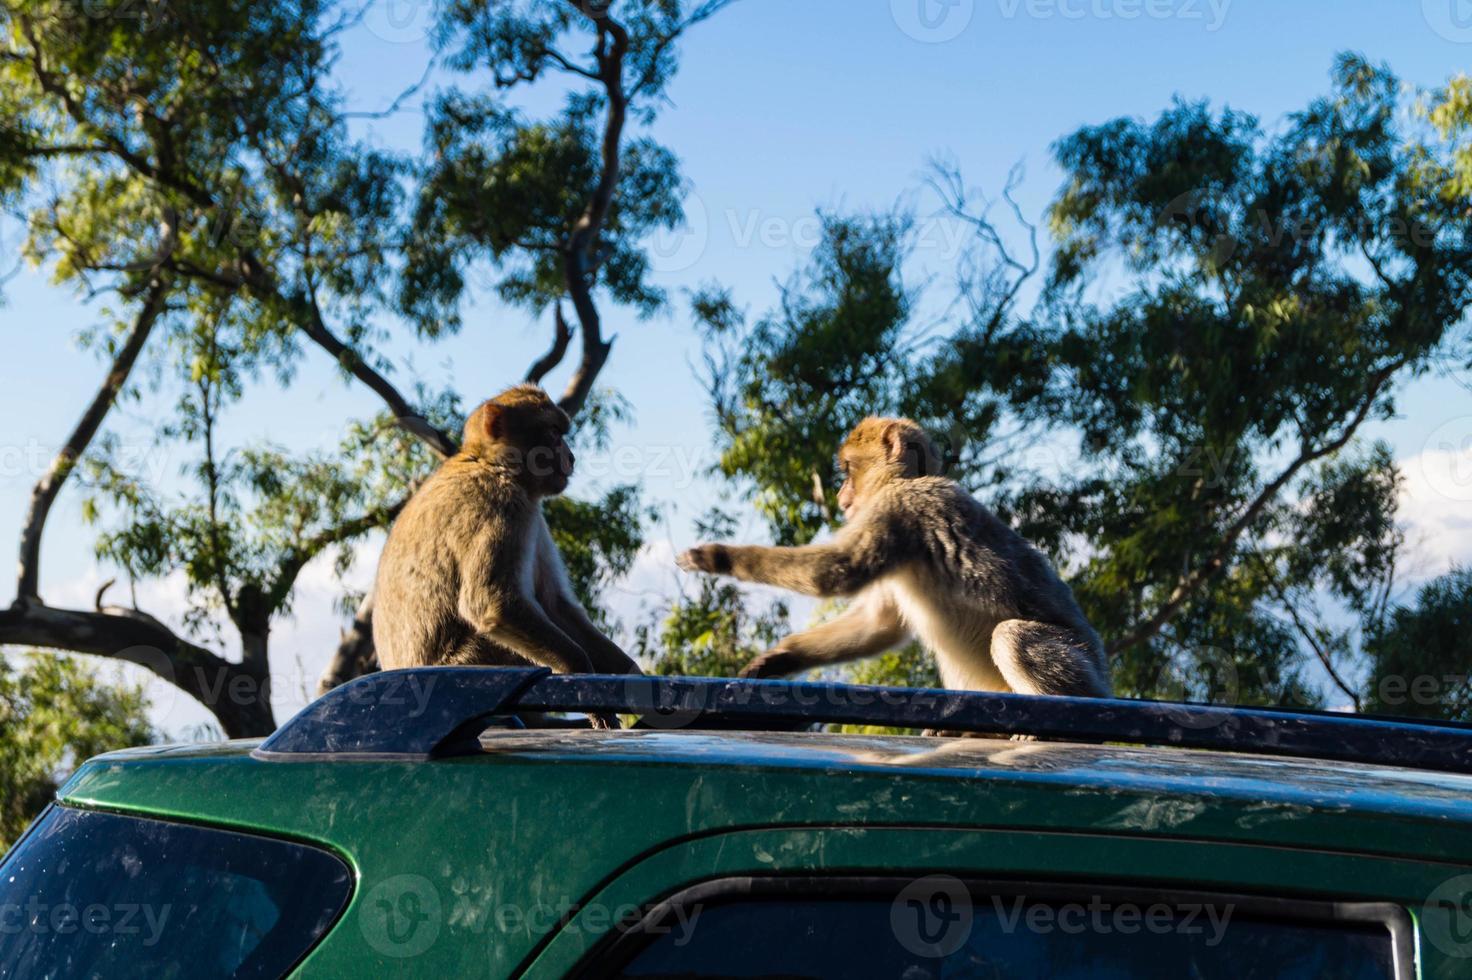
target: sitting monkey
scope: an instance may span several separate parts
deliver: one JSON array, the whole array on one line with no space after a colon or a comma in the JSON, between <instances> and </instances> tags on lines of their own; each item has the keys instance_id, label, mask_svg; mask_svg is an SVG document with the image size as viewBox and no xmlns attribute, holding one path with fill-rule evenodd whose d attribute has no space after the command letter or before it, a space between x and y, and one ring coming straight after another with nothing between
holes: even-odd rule
<instances>
[{"instance_id":1,"label":"sitting monkey","mask_svg":"<svg viewBox=\"0 0 1472 980\"><path fill-rule=\"evenodd\" d=\"M701 545L678 556L683 569L727 575L821 597L852 596L854 601L839 618L788 638L744 668L741 676L765 678L877 655L917 637L935 655L943 682L949 688L1038 694L1109 697L1111 690L1104 648L1066 585L1039 552L952 480L939 476L940 461L924 431L909 419L868 418L853 430L838 453L846 479L837 499L847 522L830 543L798 547Z\"/></svg>"},{"instance_id":2,"label":"sitting monkey","mask_svg":"<svg viewBox=\"0 0 1472 980\"><path fill-rule=\"evenodd\" d=\"M373 637L383 669L437 664L544 665L560 672L638 673L637 665L593 624L574 594L542 513L540 499L565 491L575 460L565 441L570 419L540 388L522 384L481 405L467 421L462 450L446 462L411 499L391 531L379 564Z\"/></svg>"}]
</instances>

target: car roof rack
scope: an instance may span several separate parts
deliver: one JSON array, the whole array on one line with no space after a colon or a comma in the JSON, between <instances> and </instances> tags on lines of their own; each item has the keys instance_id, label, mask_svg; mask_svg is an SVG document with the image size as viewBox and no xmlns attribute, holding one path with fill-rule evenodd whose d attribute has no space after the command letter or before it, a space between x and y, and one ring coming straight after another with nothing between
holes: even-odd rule
<instances>
[{"instance_id":1,"label":"car roof rack","mask_svg":"<svg viewBox=\"0 0 1472 980\"><path fill-rule=\"evenodd\" d=\"M375 673L337 687L302 710L252 752L259 759L279 761L324 759L425 761L481 753L480 734L497 725L519 727L517 712L639 714L641 729L708 729L793 730L824 722L1099 743L1110 742L1206 749L1472 773L1472 725L1369 717L1331 712L1118 699L1047 697L1002 693L867 686L820 682L633 675L556 675L541 667L424 667Z\"/></svg>"}]
</instances>

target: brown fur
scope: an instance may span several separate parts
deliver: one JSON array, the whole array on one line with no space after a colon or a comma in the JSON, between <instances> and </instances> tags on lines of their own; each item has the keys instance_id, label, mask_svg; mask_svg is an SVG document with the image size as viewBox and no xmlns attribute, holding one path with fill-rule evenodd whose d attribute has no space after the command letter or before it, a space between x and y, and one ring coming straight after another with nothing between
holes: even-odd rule
<instances>
[{"instance_id":1,"label":"brown fur","mask_svg":"<svg viewBox=\"0 0 1472 980\"><path fill-rule=\"evenodd\" d=\"M444 464L411 499L392 529L379 566L375 597L374 636L380 662L385 669L438 664L545 665L559 672L637 673L638 667L593 624L574 595L541 511L540 500L564 491L575 462L564 441L570 420L539 388L523 384L481 405L468 419L462 451Z\"/></svg>"},{"instance_id":2,"label":"brown fur","mask_svg":"<svg viewBox=\"0 0 1472 980\"><path fill-rule=\"evenodd\" d=\"M854 601L840 618L788 638L744 669L743 676L779 676L874 655L918 637L934 654L947 687L1053 695L1108 696L1110 692L1105 651L1068 589L1045 558L956 483L939 475L940 461L924 431L910 420L870 418L857 425L838 454L846 479L838 497L847 522L830 543L791 548L706 544L681 554L680 567L773 585L817 597L850 596Z\"/></svg>"}]
</instances>

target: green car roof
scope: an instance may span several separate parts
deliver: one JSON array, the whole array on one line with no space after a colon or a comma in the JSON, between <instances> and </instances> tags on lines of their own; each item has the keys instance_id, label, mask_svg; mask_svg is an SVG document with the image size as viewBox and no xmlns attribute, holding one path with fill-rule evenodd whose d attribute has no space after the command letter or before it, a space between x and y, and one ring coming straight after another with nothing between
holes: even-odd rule
<instances>
[{"instance_id":1,"label":"green car roof","mask_svg":"<svg viewBox=\"0 0 1472 980\"><path fill-rule=\"evenodd\" d=\"M209 823L315 842L345 856L360 878L345 920L301 966L302 976L391 975L559 976L598 941L599 928L581 921L594 909L640 905L685 883L733 874L942 870L970 875L1157 883L1240 892L1388 901L1411 907L1434 928L1445 914L1427 898L1472 864L1472 776L1386 767L1180 749L839 734L671 731L496 731L483 737L484 754L438 761L266 761L250 755L257 743L131 750L90 760L61 790L64 803ZM409 887L436 906L435 941L411 954L374 931L374 904ZM1425 949L1425 976L1456 976L1457 950Z\"/></svg>"}]
</instances>

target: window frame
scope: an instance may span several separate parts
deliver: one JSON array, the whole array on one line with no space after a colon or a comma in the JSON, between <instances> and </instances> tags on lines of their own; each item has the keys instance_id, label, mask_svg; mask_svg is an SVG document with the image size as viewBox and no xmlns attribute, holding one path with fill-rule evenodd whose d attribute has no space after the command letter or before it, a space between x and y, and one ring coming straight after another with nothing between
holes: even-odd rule
<instances>
[{"instance_id":1,"label":"window frame","mask_svg":"<svg viewBox=\"0 0 1472 980\"><path fill-rule=\"evenodd\" d=\"M1077 902L1081 894L1113 903L1154 904L1229 904L1250 916L1322 926L1382 925L1390 932L1393 980L1414 980L1418 976L1414 919L1407 908L1392 902L1294 898L1223 891L1187 889L1169 885L1109 884L1083 879L1029 879L966 875L953 876L971 892L1038 902ZM732 875L692 883L651 904L641 920L609 931L568 975L571 980L607 980L649 945L648 937L664 935L677 907L703 906L792 898L892 898L918 878L941 872L933 870L877 875Z\"/></svg>"},{"instance_id":2,"label":"window frame","mask_svg":"<svg viewBox=\"0 0 1472 980\"><path fill-rule=\"evenodd\" d=\"M142 823L156 823L229 837L250 838L288 845L325 855L341 866L346 887L342 901L336 912L281 974L282 978L293 976L310 956L339 929L357 899L361 883L359 872L354 862L339 850L324 842L228 825L131 810L78 805L58 800L47 805L8 849L0 857L0 867L4 866L38 831L57 812L99 815L136 821Z\"/></svg>"}]
</instances>

